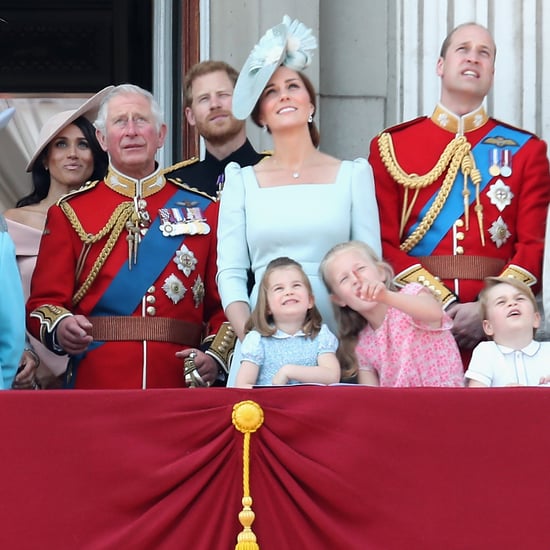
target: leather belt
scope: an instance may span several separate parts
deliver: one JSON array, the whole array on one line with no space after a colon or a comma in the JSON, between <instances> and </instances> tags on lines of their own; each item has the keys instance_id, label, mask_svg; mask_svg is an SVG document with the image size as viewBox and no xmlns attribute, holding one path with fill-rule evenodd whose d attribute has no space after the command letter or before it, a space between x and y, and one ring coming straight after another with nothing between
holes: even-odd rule
<instances>
[{"instance_id":1,"label":"leather belt","mask_svg":"<svg viewBox=\"0 0 550 550\"><path fill-rule=\"evenodd\" d=\"M202 326L197 324L175 319L162 317L101 316L88 318L93 325L91 334L95 341L148 341L169 342L192 347L199 347L201 339Z\"/></svg>"},{"instance_id":2,"label":"leather belt","mask_svg":"<svg viewBox=\"0 0 550 550\"><path fill-rule=\"evenodd\" d=\"M442 256L420 256L416 258L421 265L434 275L441 279L471 279L482 280L486 277L493 276L497 276L501 274L506 263L503 259L480 256L464 255Z\"/></svg>"}]
</instances>

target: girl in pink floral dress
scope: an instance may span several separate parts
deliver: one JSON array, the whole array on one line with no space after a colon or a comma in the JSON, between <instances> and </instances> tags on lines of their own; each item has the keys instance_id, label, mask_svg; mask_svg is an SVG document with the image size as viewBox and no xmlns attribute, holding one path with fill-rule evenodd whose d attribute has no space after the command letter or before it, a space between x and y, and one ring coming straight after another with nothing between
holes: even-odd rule
<instances>
[{"instance_id":1,"label":"girl in pink floral dress","mask_svg":"<svg viewBox=\"0 0 550 550\"><path fill-rule=\"evenodd\" d=\"M450 330L452 321L442 308L441 304L429 289L418 283L411 283L398 291L392 287L393 273L389 264L380 260L369 246L359 241L349 241L335 246L327 253L320 266L321 274L336 307L336 316L339 328L340 347L338 353L345 375L350 376L357 374L357 380L361 384L400 387L415 386L464 386L463 367L459 351Z\"/></svg>"}]
</instances>

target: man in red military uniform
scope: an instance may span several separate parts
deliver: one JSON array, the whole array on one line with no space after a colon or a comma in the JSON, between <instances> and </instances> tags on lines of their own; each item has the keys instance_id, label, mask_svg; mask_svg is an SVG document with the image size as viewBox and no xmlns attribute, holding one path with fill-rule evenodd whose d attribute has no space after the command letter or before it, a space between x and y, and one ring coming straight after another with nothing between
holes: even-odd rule
<instances>
[{"instance_id":1,"label":"man in red military uniform","mask_svg":"<svg viewBox=\"0 0 550 550\"><path fill-rule=\"evenodd\" d=\"M27 305L29 329L56 353L69 353L68 383L78 388L122 388L185 387L184 362L191 356L196 368L186 379L196 385L210 385L226 370L232 332L225 320L215 281L216 257L217 204L210 197L164 177L155 160L156 151L163 145L166 129L159 107L150 93L136 86L125 84L114 88L102 102L96 123L98 140L109 155L110 163L107 175L102 182L91 182L78 191L63 198L50 209L31 286L31 295Z\"/></svg>"},{"instance_id":2,"label":"man in red military uniform","mask_svg":"<svg viewBox=\"0 0 550 550\"><path fill-rule=\"evenodd\" d=\"M416 280L434 289L454 321L454 333L464 357L484 337L477 298L485 277L499 275L516 277L537 289L541 273L546 213L550 194L550 175L545 143L532 134L488 117L482 104L493 82L496 47L490 33L480 25L469 23L456 27L443 42L436 73L441 77L441 99L431 117L422 117L386 130L372 141L369 159L373 168L380 214L384 257L395 267L397 285Z\"/></svg>"}]
</instances>

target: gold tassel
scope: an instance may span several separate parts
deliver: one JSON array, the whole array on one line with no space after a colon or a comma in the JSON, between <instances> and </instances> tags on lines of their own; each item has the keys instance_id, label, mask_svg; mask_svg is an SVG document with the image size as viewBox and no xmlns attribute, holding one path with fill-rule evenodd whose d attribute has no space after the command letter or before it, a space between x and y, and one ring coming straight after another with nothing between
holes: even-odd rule
<instances>
[{"instance_id":1,"label":"gold tassel","mask_svg":"<svg viewBox=\"0 0 550 550\"><path fill-rule=\"evenodd\" d=\"M480 185L482 180L482 176L476 166L472 155L473 166L471 170L470 176L475 186L476 192L476 203L475 210L477 217L480 234L480 238L482 246L485 246L485 240L483 218L483 206L480 201Z\"/></svg>"},{"instance_id":2,"label":"gold tassel","mask_svg":"<svg viewBox=\"0 0 550 550\"><path fill-rule=\"evenodd\" d=\"M248 400L237 403L233 408L232 417L233 424L237 430L244 434L243 447L243 496L242 500L243 508L239 515L239 520L244 529L238 535L235 550L259 550L259 546L255 535L251 527L256 515L252 510L252 499L250 495L249 478L249 468L250 434L258 430L264 422L264 416L262 408L256 402Z\"/></svg>"}]
</instances>

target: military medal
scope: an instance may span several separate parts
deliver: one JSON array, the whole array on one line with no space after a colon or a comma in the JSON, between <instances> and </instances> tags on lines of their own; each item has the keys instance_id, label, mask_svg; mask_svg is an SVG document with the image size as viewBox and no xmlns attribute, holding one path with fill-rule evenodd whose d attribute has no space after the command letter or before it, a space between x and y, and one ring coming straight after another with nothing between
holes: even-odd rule
<instances>
[{"instance_id":1,"label":"military medal","mask_svg":"<svg viewBox=\"0 0 550 550\"><path fill-rule=\"evenodd\" d=\"M165 208L159 209L159 214L161 221L159 228L162 232L164 236L168 236L206 234L210 233L210 226L207 224L206 219L203 215L201 209L194 203L181 203L186 207L182 209L178 207L172 208Z\"/></svg>"},{"instance_id":2,"label":"military medal","mask_svg":"<svg viewBox=\"0 0 550 550\"><path fill-rule=\"evenodd\" d=\"M487 194L490 199L492 204L496 206L500 210L498 211L503 211L505 207L509 206L514 195L511 190L509 186L504 183L502 179L499 178L495 183L491 185Z\"/></svg>"},{"instance_id":3,"label":"military medal","mask_svg":"<svg viewBox=\"0 0 550 550\"><path fill-rule=\"evenodd\" d=\"M198 262L193 252L183 243L178 251L177 251L173 260L181 271L188 277L195 268Z\"/></svg>"},{"instance_id":4,"label":"military medal","mask_svg":"<svg viewBox=\"0 0 550 550\"><path fill-rule=\"evenodd\" d=\"M192 288L194 303L195 308L198 308L204 299L205 293L205 286L199 274Z\"/></svg>"},{"instance_id":5,"label":"military medal","mask_svg":"<svg viewBox=\"0 0 550 550\"><path fill-rule=\"evenodd\" d=\"M502 152L502 160L501 165L500 172L503 177L509 177L512 173L512 152L505 148Z\"/></svg>"},{"instance_id":6,"label":"military medal","mask_svg":"<svg viewBox=\"0 0 550 550\"><path fill-rule=\"evenodd\" d=\"M511 235L507 225L504 221L500 215L497 220L493 223L489 229L489 233L491 234L491 239L495 244L497 248L500 248L508 239Z\"/></svg>"},{"instance_id":7,"label":"military medal","mask_svg":"<svg viewBox=\"0 0 550 550\"><path fill-rule=\"evenodd\" d=\"M166 278L162 287L162 288L169 299L176 305L184 296L187 290L182 281L175 275L171 274L170 276Z\"/></svg>"},{"instance_id":8,"label":"military medal","mask_svg":"<svg viewBox=\"0 0 550 550\"><path fill-rule=\"evenodd\" d=\"M496 148L492 148L490 151L490 161L489 174L494 177L499 176L501 172L500 171L500 151Z\"/></svg>"},{"instance_id":9,"label":"military medal","mask_svg":"<svg viewBox=\"0 0 550 550\"><path fill-rule=\"evenodd\" d=\"M216 196L219 198L223 189L225 178L224 173L223 173L218 176L216 183Z\"/></svg>"}]
</instances>

